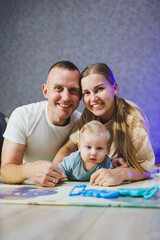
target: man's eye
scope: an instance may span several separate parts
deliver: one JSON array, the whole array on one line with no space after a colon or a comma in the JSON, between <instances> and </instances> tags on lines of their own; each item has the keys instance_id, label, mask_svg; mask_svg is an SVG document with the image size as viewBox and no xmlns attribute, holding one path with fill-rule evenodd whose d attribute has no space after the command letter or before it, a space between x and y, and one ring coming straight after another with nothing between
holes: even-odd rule
<instances>
[{"instance_id":1,"label":"man's eye","mask_svg":"<svg viewBox=\"0 0 160 240\"><path fill-rule=\"evenodd\" d=\"M63 88L60 86L56 86L56 88L54 88L58 91L63 91Z\"/></svg>"},{"instance_id":2,"label":"man's eye","mask_svg":"<svg viewBox=\"0 0 160 240\"><path fill-rule=\"evenodd\" d=\"M69 91L70 94L79 94L79 89L77 88L71 88Z\"/></svg>"}]
</instances>

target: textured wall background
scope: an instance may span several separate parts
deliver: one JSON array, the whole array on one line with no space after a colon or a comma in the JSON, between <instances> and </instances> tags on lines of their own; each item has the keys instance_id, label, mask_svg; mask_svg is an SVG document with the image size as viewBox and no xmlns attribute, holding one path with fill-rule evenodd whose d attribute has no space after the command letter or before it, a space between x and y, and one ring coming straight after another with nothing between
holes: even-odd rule
<instances>
[{"instance_id":1,"label":"textured wall background","mask_svg":"<svg viewBox=\"0 0 160 240\"><path fill-rule=\"evenodd\" d=\"M156 156L160 156L160 0L154 0L69 0L0 0L0 111L9 116L16 107L21 105L43 100L41 88L46 79L49 67L54 63L60 60L71 60L78 66L80 70L92 63L99 62L104 62L108 64L112 70L119 85L119 95L134 102L143 109L148 118L150 125L150 134L152 143ZM82 110L84 104L80 104L79 109Z\"/></svg>"}]
</instances>

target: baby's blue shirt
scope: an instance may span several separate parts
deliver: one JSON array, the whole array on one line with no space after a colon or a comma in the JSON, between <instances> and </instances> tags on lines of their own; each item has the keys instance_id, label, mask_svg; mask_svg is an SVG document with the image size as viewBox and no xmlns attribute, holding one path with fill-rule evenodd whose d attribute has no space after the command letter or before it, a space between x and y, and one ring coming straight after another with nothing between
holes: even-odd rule
<instances>
[{"instance_id":1,"label":"baby's blue shirt","mask_svg":"<svg viewBox=\"0 0 160 240\"><path fill-rule=\"evenodd\" d=\"M86 181L90 180L90 176L99 169L102 168L112 169L113 167L112 163L110 158L106 155L105 159L100 163L99 163L90 171L85 171L83 164L82 158L81 158L79 150L75 152L74 152L67 157L64 158L62 162L57 165L62 168L65 175L67 175L67 177L69 180Z\"/></svg>"}]
</instances>

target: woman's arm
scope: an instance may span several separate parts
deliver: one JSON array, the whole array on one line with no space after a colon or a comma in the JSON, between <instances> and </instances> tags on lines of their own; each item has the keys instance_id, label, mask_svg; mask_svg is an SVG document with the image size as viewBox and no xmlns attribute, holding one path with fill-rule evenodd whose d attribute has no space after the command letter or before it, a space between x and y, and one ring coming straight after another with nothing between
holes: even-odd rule
<instances>
[{"instance_id":1,"label":"woman's arm","mask_svg":"<svg viewBox=\"0 0 160 240\"><path fill-rule=\"evenodd\" d=\"M150 172L142 173L138 170L133 168L124 168L118 167L120 168L110 169L103 169L105 168L100 169L93 174L91 176L90 180L90 184L96 183L97 185L106 187L111 186L119 185L126 180L132 181L136 181L145 179L149 177L150 176Z\"/></svg>"},{"instance_id":2,"label":"woman's arm","mask_svg":"<svg viewBox=\"0 0 160 240\"><path fill-rule=\"evenodd\" d=\"M69 139L64 145L57 153L53 161L53 163L57 164L63 161L63 158L69 155L73 152L77 150L77 145L74 143Z\"/></svg>"}]
</instances>

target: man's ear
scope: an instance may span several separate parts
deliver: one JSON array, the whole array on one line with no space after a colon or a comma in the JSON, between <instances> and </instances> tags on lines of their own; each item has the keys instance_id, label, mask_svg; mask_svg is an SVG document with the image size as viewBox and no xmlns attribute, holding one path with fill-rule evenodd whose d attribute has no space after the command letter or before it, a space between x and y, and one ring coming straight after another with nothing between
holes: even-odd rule
<instances>
[{"instance_id":1,"label":"man's ear","mask_svg":"<svg viewBox=\"0 0 160 240\"><path fill-rule=\"evenodd\" d=\"M46 84L43 84L42 89L43 94L46 99L48 99L48 92Z\"/></svg>"},{"instance_id":2,"label":"man's ear","mask_svg":"<svg viewBox=\"0 0 160 240\"><path fill-rule=\"evenodd\" d=\"M118 91L118 86L116 82L115 81L113 88L114 86L114 96L116 96Z\"/></svg>"}]
</instances>

